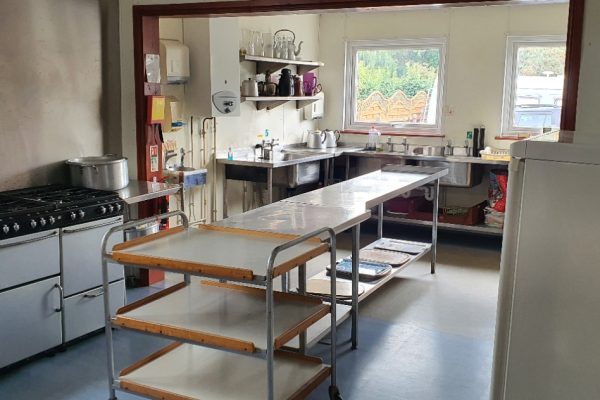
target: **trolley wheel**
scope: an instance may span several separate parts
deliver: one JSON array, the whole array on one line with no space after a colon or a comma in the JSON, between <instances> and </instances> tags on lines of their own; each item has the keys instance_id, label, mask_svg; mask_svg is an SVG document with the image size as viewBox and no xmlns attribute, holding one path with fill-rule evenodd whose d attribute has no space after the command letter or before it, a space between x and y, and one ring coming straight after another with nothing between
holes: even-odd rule
<instances>
[{"instance_id":1,"label":"trolley wheel","mask_svg":"<svg viewBox=\"0 0 600 400\"><path fill-rule=\"evenodd\" d=\"M330 400L343 400L340 392L337 386L330 386L329 389L329 396Z\"/></svg>"}]
</instances>

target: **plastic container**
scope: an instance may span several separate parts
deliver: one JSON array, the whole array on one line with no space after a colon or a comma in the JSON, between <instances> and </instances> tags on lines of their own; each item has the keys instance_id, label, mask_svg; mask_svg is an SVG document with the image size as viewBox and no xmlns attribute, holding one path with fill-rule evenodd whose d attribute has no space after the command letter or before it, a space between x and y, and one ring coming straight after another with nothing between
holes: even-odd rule
<instances>
[{"instance_id":1,"label":"plastic container","mask_svg":"<svg viewBox=\"0 0 600 400\"><path fill-rule=\"evenodd\" d=\"M381 133L373 126L372 126L368 133L368 143L366 149L376 151L379 147L380 137Z\"/></svg>"}]
</instances>

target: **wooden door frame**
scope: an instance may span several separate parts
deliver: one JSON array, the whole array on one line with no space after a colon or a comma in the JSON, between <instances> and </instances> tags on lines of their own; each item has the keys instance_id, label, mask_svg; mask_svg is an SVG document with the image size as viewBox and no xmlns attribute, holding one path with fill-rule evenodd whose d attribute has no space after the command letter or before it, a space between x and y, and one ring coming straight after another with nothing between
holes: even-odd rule
<instances>
[{"instance_id":1,"label":"wooden door frame","mask_svg":"<svg viewBox=\"0 0 600 400\"><path fill-rule=\"evenodd\" d=\"M136 136L138 179L148 180L146 146L147 136L145 124L147 111L145 97L149 91L145 84L144 61L144 49L158 47L158 37L150 38L144 31L144 26L154 25L160 17L204 17L276 14L294 12L299 13L324 12L325 10L338 11L384 10L392 7L413 6L423 6L437 4L450 7L462 5L509 4L522 4L528 2L521 0L315 0L254 0L250 1L227 1L181 4L133 5L133 23L136 118ZM561 128L567 130L575 130L582 46L584 9L584 0L570 0L567 36L567 46Z\"/></svg>"}]
</instances>

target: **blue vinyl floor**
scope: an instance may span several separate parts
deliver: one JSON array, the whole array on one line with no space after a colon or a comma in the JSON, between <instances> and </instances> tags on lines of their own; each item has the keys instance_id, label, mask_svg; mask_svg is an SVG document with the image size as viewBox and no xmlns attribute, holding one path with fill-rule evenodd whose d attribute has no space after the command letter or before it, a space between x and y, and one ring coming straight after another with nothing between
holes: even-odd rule
<instances>
[{"instance_id":1,"label":"blue vinyl floor","mask_svg":"<svg viewBox=\"0 0 600 400\"><path fill-rule=\"evenodd\" d=\"M489 396L498 277L499 241L466 237L460 240L441 237L438 272L434 277L429 274L427 259L408 269L400 277L393 280L361 304L359 326L359 350L350 350L350 327L349 320L340 326L338 340L338 385L345 400L393 399L420 400L487 400ZM96 334L70 345L67 350L50 357L41 357L0 373L0 400L104 400L108 399L105 359L105 343L103 334ZM169 341L117 329L114 336L118 370L165 346ZM329 359L329 345L318 343L309 353ZM310 396L311 400L328 399L326 382ZM127 292L129 298L142 297L157 288L145 288ZM132 394L118 393L118 399L140 399Z\"/></svg>"}]
</instances>

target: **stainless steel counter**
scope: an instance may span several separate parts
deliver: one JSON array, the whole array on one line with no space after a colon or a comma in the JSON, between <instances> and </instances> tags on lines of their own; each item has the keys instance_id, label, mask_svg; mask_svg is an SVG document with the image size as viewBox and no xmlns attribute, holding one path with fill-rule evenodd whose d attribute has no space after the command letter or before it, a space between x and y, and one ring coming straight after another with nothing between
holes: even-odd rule
<instances>
[{"instance_id":1,"label":"stainless steel counter","mask_svg":"<svg viewBox=\"0 0 600 400\"><path fill-rule=\"evenodd\" d=\"M370 218L371 213L359 205L355 208L325 206L279 201L217 222L213 225L253 230L299 235L303 235L324 227L331 227L336 233L340 233Z\"/></svg>"},{"instance_id":2,"label":"stainless steel counter","mask_svg":"<svg viewBox=\"0 0 600 400\"><path fill-rule=\"evenodd\" d=\"M177 193L181 188L181 186L177 184L173 184L153 182L130 180L129 185L121 190L116 191L121 199L125 201L129 205Z\"/></svg>"},{"instance_id":3,"label":"stainless steel counter","mask_svg":"<svg viewBox=\"0 0 600 400\"><path fill-rule=\"evenodd\" d=\"M350 155L356 157L379 158L395 158L411 160L430 161L439 161L478 164L499 165L508 165L510 161L486 160L479 157L455 156L433 156L411 155L406 155L401 153L395 152L368 151L360 149L361 150L357 150L344 152L345 155Z\"/></svg>"},{"instance_id":4,"label":"stainless steel counter","mask_svg":"<svg viewBox=\"0 0 600 400\"><path fill-rule=\"evenodd\" d=\"M258 168L266 168L270 169L288 166L315 161L333 158L335 154L329 153L310 153L306 151L302 153L298 153L274 152L274 160L268 160L257 158L252 154L236 156L231 160L224 158L217 158L217 162L221 164L253 167Z\"/></svg>"},{"instance_id":5,"label":"stainless steel counter","mask_svg":"<svg viewBox=\"0 0 600 400\"><path fill-rule=\"evenodd\" d=\"M355 208L361 205L368 209L416 188L437 180L447 174L448 170L443 168L394 165L385 167L381 170L376 171L333 185L324 187L313 191L288 198L282 201L317 205L322 206Z\"/></svg>"}]
</instances>

